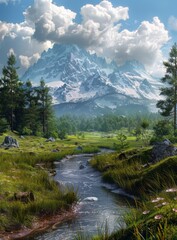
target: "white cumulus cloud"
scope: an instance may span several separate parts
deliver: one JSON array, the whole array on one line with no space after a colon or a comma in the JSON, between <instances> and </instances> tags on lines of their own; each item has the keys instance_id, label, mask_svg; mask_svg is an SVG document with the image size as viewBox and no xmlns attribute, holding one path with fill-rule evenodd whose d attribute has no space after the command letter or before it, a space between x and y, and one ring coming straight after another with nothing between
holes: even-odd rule
<instances>
[{"instance_id":1,"label":"white cumulus cloud","mask_svg":"<svg viewBox=\"0 0 177 240\"><path fill-rule=\"evenodd\" d=\"M20 62L23 67L27 69L31 65L37 61L40 57L40 54L38 53L36 53L31 56L30 57L22 55L19 56Z\"/></svg>"},{"instance_id":2,"label":"white cumulus cloud","mask_svg":"<svg viewBox=\"0 0 177 240\"><path fill-rule=\"evenodd\" d=\"M33 5L27 8L27 9L24 13L27 22L33 26L35 30L34 34L34 38L35 38L39 41L44 41L49 40L54 41L67 31L68 27L72 25L73 25L73 21L77 14L68 9L66 9L62 6L57 6L54 4L49 0L35 0Z\"/></svg>"},{"instance_id":3,"label":"white cumulus cloud","mask_svg":"<svg viewBox=\"0 0 177 240\"><path fill-rule=\"evenodd\" d=\"M161 48L169 41L168 31L165 28L164 24L160 21L158 17L154 17L151 22L147 21L143 21L138 28L133 31L126 29L121 30L120 26L122 21L126 21L129 17L127 7L114 7L111 2L107 0L103 0L97 5L87 4L81 8L80 12L82 20L80 23L75 23L76 13L62 6L58 6L51 0L34 0L33 5L29 6L24 13L24 22L19 24L0 22L0 44L1 56L4 57L12 46L17 56L22 67L27 68L38 59L43 50L47 50L54 43L76 44L110 60L115 60L118 64L122 64L128 60L137 60L144 64L153 74L158 68L158 75L161 70L160 66L162 63L163 56Z\"/></svg>"}]
</instances>

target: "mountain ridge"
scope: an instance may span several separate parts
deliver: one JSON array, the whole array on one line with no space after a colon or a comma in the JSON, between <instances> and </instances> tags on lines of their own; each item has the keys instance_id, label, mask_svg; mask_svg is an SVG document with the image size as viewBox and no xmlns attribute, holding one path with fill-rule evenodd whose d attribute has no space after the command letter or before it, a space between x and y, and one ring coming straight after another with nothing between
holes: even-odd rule
<instances>
[{"instance_id":1,"label":"mountain ridge","mask_svg":"<svg viewBox=\"0 0 177 240\"><path fill-rule=\"evenodd\" d=\"M96 114L94 108L106 111L101 111L102 113L120 109L120 107L127 107L129 98L132 98L135 105L143 106L146 107L154 105L155 107L155 103L159 98L159 92L160 82L147 73L143 65L135 60L127 62L122 66L118 67L114 61L109 63L103 58L99 57L95 54L91 54L84 49L82 49L75 45L63 45L55 44L52 49L42 53L41 58L32 66L28 69L22 78L23 81L30 79L37 85L42 77L50 88L51 86L51 93L53 97L53 102L55 106L55 109L60 109L62 103L66 105L73 103L81 105L81 103L92 102L93 114ZM111 100L113 95L117 95L117 102ZM127 99L127 103L122 99L121 101L121 96L125 96ZM82 114L83 110L79 113Z\"/></svg>"}]
</instances>

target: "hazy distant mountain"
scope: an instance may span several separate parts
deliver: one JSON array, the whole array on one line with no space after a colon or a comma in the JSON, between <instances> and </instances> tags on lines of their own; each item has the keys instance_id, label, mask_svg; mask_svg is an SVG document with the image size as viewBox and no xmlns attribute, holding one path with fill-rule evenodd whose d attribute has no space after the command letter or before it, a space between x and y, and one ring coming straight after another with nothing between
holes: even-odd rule
<instances>
[{"instance_id":1,"label":"hazy distant mountain","mask_svg":"<svg viewBox=\"0 0 177 240\"><path fill-rule=\"evenodd\" d=\"M117 112L121 114L137 111L144 111L153 107L159 98L159 89L160 85L159 81L147 73L143 65L136 61L131 61L120 67L118 67L115 62L107 63L105 59L98 57L94 54L89 54L86 50L78 48L76 45L59 45L55 44L53 48L43 53L37 63L30 67L24 75L22 80L30 79L35 84L39 83L39 82L42 77L51 88L51 92L53 97L54 108L59 116L65 113L78 114L100 114L112 112Z\"/></svg>"}]
</instances>

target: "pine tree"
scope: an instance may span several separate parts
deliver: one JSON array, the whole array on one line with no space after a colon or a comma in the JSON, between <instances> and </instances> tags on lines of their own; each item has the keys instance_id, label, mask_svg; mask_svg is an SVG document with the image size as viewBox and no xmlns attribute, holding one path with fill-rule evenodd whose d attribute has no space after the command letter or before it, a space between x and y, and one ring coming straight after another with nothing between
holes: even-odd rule
<instances>
[{"instance_id":1,"label":"pine tree","mask_svg":"<svg viewBox=\"0 0 177 240\"><path fill-rule=\"evenodd\" d=\"M24 85L24 91L25 103L24 114L22 132L24 134L30 134L35 135L38 130L39 122L38 104L37 101L37 94L34 87L32 85L31 81L28 80Z\"/></svg>"},{"instance_id":2,"label":"pine tree","mask_svg":"<svg viewBox=\"0 0 177 240\"><path fill-rule=\"evenodd\" d=\"M177 44L175 43L172 47L170 52L169 55L169 60L166 62L164 62L164 65L166 69L166 73L164 77L160 80L167 85L164 86L166 87L161 88L161 95L162 95L166 98L163 100L158 101L157 106L161 110L160 113L162 116L171 117L169 118L173 117L173 121L174 133L176 129L177 119L177 108L176 110L177 104Z\"/></svg>"},{"instance_id":3,"label":"pine tree","mask_svg":"<svg viewBox=\"0 0 177 240\"><path fill-rule=\"evenodd\" d=\"M8 122L10 126L10 128L13 132L16 122L18 121L16 117L16 111L19 105L18 102L20 98L21 90L21 83L19 80L17 72L17 68L15 67L16 61L14 54L11 54L8 59L7 64L7 66L3 68L2 73L2 77L0 80L0 94L1 110L2 114Z\"/></svg>"},{"instance_id":4,"label":"pine tree","mask_svg":"<svg viewBox=\"0 0 177 240\"><path fill-rule=\"evenodd\" d=\"M38 101L39 115L40 121L42 125L42 129L44 137L49 135L49 123L53 117L53 114L51 106L52 102L52 98L49 93L49 89L46 85L43 79L41 79L40 84L40 85L37 89L36 87Z\"/></svg>"}]
</instances>

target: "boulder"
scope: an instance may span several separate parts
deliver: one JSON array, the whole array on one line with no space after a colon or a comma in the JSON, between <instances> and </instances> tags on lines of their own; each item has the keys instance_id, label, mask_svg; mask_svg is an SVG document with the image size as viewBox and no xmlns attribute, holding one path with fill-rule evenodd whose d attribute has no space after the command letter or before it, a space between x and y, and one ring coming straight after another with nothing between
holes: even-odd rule
<instances>
[{"instance_id":1,"label":"boulder","mask_svg":"<svg viewBox=\"0 0 177 240\"><path fill-rule=\"evenodd\" d=\"M10 136L6 136L2 144L0 145L3 147L7 148L14 147L18 148L19 146L19 145L18 141Z\"/></svg>"},{"instance_id":2,"label":"boulder","mask_svg":"<svg viewBox=\"0 0 177 240\"><path fill-rule=\"evenodd\" d=\"M46 142L55 142L55 138L51 137L47 139Z\"/></svg>"},{"instance_id":3,"label":"boulder","mask_svg":"<svg viewBox=\"0 0 177 240\"><path fill-rule=\"evenodd\" d=\"M153 162L154 163L159 161L165 158L172 156L177 155L177 148L174 146L172 144L168 139L163 140L165 141L155 143L152 149L151 154L151 162Z\"/></svg>"},{"instance_id":4,"label":"boulder","mask_svg":"<svg viewBox=\"0 0 177 240\"><path fill-rule=\"evenodd\" d=\"M79 167L79 169L84 169L85 167L82 163Z\"/></svg>"}]
</instances>

